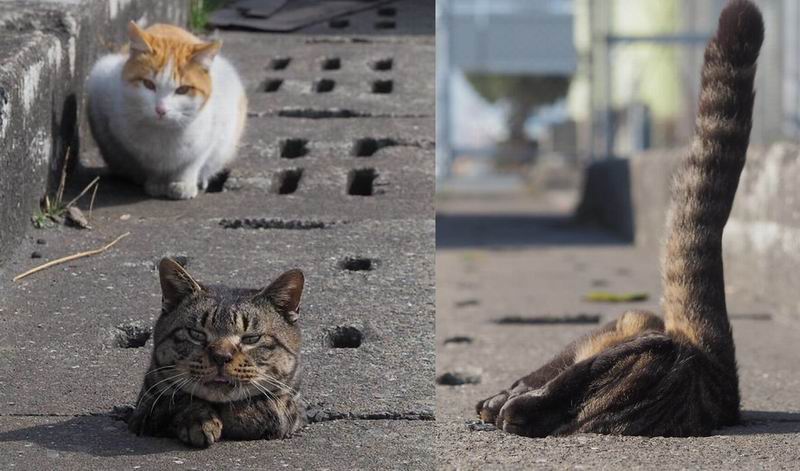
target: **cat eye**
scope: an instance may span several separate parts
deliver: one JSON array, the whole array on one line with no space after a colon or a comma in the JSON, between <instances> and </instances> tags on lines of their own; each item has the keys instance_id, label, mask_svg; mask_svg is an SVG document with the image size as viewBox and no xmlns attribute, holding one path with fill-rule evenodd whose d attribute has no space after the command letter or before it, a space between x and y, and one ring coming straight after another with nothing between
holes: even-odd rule
<instances>
[{"instance_id":1,"label":"cat eye","mask_svg":"<svg viewBox=\"0 0 800 471\"><path fill-rule=\"evenodd\" d=\"M195 329L187 328L188 333L191 338L196 341L200 342L204 342L207 338L205 333L201 331Z\"/></svg>"},{"instance_id":2,"label":"cat eye","mask_svg":"<svg viewBox=\"0 0 800 471\"><path fill-rule=\"evenodd\" d=\"M242 337L241 342L244 344L251 345L255 344L259 342L263 336L261 335L250 335Z\"/></svg>"},{"instance_id":3,"label":"cat eye","mask_svg":"<svg viewBox=\"0 0 800 471\"><path fill-rule=\"evenodd\" d=\"M142 83L144 86L146 88L150 90L154 90L157 88L156 87L155 83L148 79L142 79Z\"/></svg>"},{"instance_id":4,"label":"cat eye","mask_svg":"<svg viewBox=\"0 0 800 471\"><path fill-rule=\"evenodd\" d=\"M175 94L179 95L183 95L187 94L190 91L192 87L184 85L179 87L175 90Z\"/></svg>"}]
</instances>

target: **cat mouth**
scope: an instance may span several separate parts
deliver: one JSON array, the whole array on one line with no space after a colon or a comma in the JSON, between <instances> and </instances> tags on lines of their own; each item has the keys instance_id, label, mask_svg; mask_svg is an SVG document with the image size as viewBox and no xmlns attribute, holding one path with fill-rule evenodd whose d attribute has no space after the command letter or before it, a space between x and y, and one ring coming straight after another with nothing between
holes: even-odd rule
<instances>
[{"instance_id":1,"label":"cat mouth","mask_svg":"<svg viewBox=\"0 0 800 471\"><path fill-rule=\"evenodd\" d=\"M232 379L222 376L217 376L205 382L206 385L209 386L226 387L225 386L231 387L235 385L234 381Z\"/></svg>"}]
</instances>

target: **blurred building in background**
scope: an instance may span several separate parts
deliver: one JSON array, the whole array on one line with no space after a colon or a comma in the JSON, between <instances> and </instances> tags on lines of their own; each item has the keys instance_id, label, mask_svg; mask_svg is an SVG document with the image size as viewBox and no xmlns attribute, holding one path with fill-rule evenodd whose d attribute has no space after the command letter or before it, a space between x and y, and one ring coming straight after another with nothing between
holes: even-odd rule
<instances>
[{"instance_id":1,"label":"blurred building in background","mask_svg":"<svg viewBox=\"0 0 800 471\"><path fill-rule=\"evenodd\" d=\"M579 163L611 156L624 157L651 147L673 147L687 144L693 129L703 51L714 30L725 0L438 0L437 5L437 126L437 174L440 179L461 175L479 176L493 171L517 170L544 155ZM756 83L758 93L751 142L758 144L800 139L800 2L796 0L756 0L763 13L767 30Z\"/></svg>"}]
</instances>

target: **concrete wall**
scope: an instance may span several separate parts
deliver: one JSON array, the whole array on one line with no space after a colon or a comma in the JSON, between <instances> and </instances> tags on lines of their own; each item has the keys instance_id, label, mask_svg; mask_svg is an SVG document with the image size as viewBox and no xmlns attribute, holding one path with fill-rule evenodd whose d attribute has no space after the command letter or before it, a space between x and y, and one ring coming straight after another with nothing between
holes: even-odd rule
<instances>
[{"instance_id":1,"label":"concrete wall","mask_svg":"<svg viewBox=\"0 0 800 471\"><path fill-rule=\"evenodd\" d=\"M726 283L729 289L744 293L747 297L764 303L766 309L774 308L778 315L800 319L800 296L797 291L800 281L800 201L798 186L800 179L800 143L777 143L768 148L750 147L730 218L724 232L723 243ZM670 199L670 184L673 171L687 149L649 151L628 160L601 161L594 164L588 169L582 208L592 209L586 214L577 213L583 218L599 222L621 235L628 236L646 252L652 253L654 263L658 262L665 236L665 222ZM628 196L620 194L620 185L625 179L629 179Z\"/></svg>"},{"instance_id":2,"label":"concrete wall","mask_svg":"<svg viewBox=\"0 0 800 471\"><path fill-rule=\"evenodd\" d=\"M82 138L89 138L88 131L82 126L84 103L83 84L93 62L110 47L123 45L129 20L143 20L148 23L159 21L187 25L189 9L189 0L41 0L35 1L5 0L0 3L0 267L4 262L9 250L31 227L30 218L48 189L56 187L67 148L71 150L70 162L76 162Z\"/></svg>"}]
</instances>

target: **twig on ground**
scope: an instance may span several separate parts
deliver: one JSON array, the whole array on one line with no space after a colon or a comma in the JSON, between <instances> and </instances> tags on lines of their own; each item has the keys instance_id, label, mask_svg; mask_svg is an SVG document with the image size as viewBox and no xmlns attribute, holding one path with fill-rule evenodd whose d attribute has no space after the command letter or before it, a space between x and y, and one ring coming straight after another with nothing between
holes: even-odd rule
<instances>
[{"instance_id":1,"label":"twig on ground","mask_svg":"<svg viewBox=\"0 0 800 471\"><path fill-rule=\"evenodd\" d=\"M100 248L83 252L81 252L68 256L53 260L39 266L33 268L13 278L14 283L15 282L30 275L56 265L62 264L76 259L96 255L104 252L109 249L124 238L130 235L130 232L126 232L115 239L111 242Z\"/></svg>"}]
</instances>

